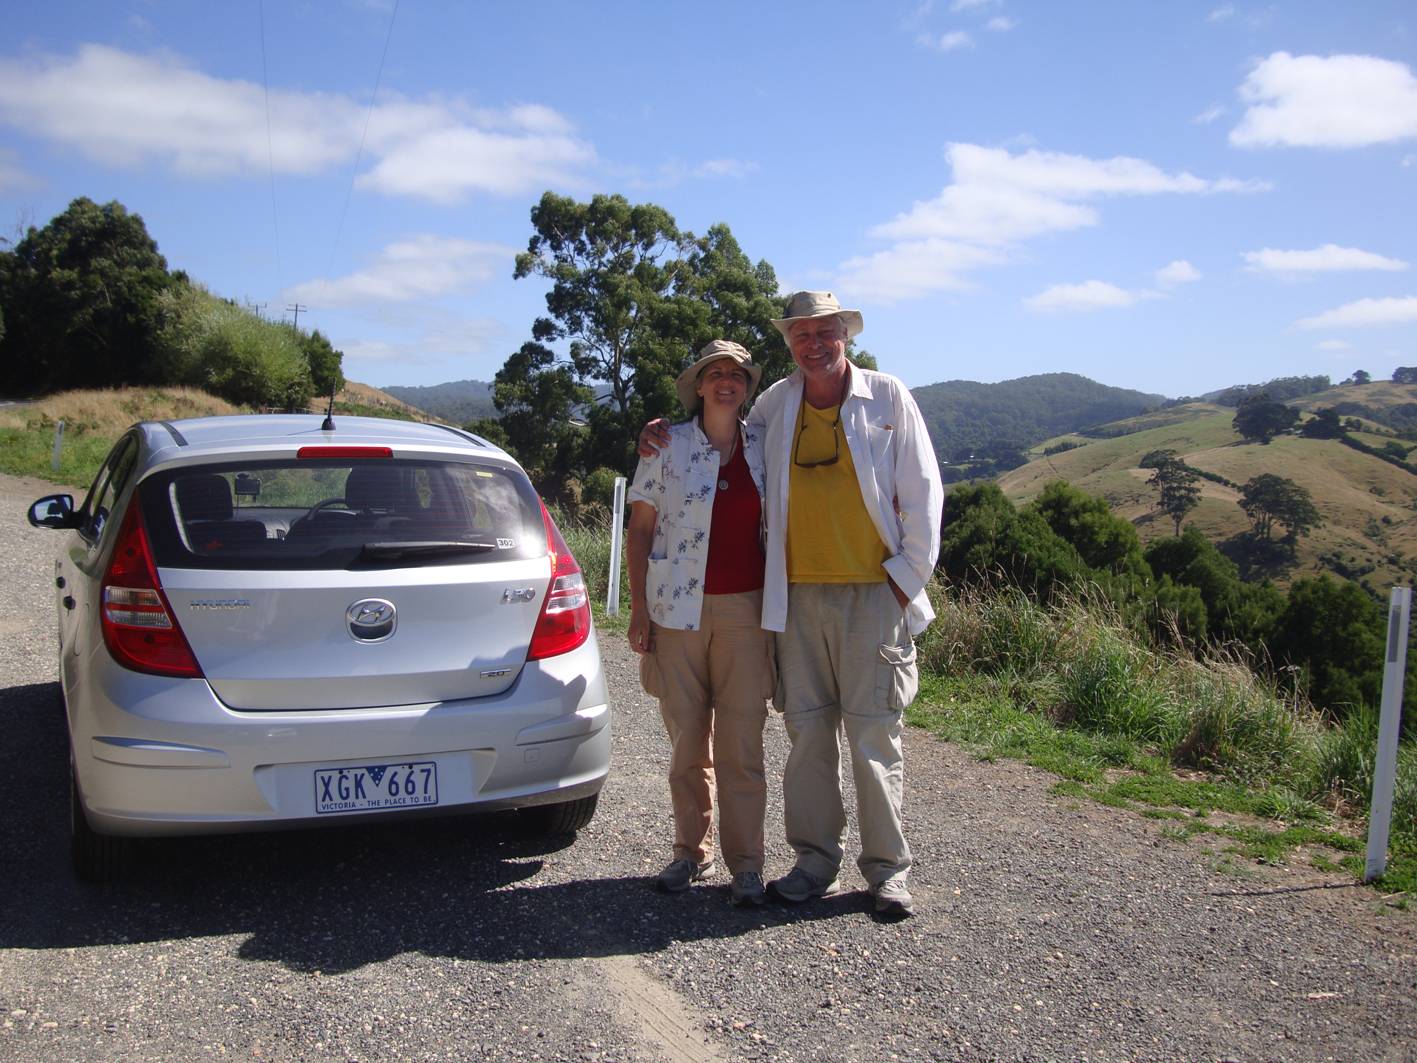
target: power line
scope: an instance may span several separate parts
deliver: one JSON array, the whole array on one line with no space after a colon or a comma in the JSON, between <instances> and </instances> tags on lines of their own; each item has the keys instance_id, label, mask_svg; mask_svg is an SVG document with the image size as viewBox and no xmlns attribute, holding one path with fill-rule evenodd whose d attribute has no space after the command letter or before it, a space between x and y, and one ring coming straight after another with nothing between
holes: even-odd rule
<instances>
[{"instance_id":1,"label":"power line","mask_svg":"<svg viewBox=\"0 0 1417 1063\"><path fill-rule=\"evenodd\" d=\"M286 310L294 313L294 326L298 331L298 317L301 312L307 312L309 308L301 304L297 303L291 306L287 306Z\"/></svg>"},{"instance_id":2,"label":"power line","mask_svg":"<svg viewBox=\"0 0 1417 1063\"><path fill-rule=\"evenodd\" d=\"M264 100L268 150L268 171L271 199L272 221L278 290L284 288L279 246L279 234L274 175L273 146L271 129L266 47L264 28L264 16L263 1L258 6L259 29L261 50Z\"/></svg>"},{"instance_id":3,"label":"power line","mask_svg":"<svg viewBox=\"0 0 1417 1063\"><path fill-rule=\"evenodd\" d=\"M377 99L398 8L398 0L395 0L391 13L384 44L359 144L342 208L323 283L333 274L334 264L354 186L366 141L368 128Z\"/></svg>"}]
</instances>

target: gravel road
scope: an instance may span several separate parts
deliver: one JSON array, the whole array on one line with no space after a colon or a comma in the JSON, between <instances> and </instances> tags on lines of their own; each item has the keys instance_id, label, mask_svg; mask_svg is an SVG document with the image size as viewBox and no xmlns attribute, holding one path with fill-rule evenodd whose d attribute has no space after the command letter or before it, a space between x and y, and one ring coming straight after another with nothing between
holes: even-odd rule
<instances>
[{"instance_id":1,"label":"gravel road","mask_svg":"<svg viewBox=\"0 0 1417 1063\"><path fill-rule=\"evenodd\" d=\"M907 815L919 916L896 925L876 921L853 867L843 875L849 893L796 908L731 909L725 879L675 898L654 893L650 880L667 856L670 827L661 723L618 639L602 643L616 712L613 772L595 822L570 845L525 842L505 817L150 844L129 880L104 889L77 885L67 868L65 740L55 674L51 561L62 536L27 527L23 507L51 486L0 476L0 579L11 588L0 624L0 800L0 1060L393 1059L693 1061L759 1060L1417 1060L1417 915L1386 906L1376 892L1296 867L1230 870L1203 848L1169 840L1151 820L1049 794L1051 776L1013 763L982 763L917 731L907 737ZM789 866L778 809L769 809L769 874ZM770 773L777 779L786 749L780 719L769 720Z\"/></svg>"}]
</instances>

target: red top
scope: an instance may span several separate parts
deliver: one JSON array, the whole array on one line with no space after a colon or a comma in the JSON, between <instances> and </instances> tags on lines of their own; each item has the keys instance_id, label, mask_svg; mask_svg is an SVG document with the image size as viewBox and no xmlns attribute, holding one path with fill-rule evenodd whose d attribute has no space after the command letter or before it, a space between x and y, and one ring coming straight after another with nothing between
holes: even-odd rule
<instances>
[{"instance_id":1,"label":"red top","mask_svg":"<svg viewBox=\"0 0 1417 1063\"><path fill-rule=\"evenodd\" d=\"M743 593L764 587L765 557L760 537L761 501L740 445L727 465L721 466L713 505L705 579L705 594Z\"/></svg>"}]
</instances>

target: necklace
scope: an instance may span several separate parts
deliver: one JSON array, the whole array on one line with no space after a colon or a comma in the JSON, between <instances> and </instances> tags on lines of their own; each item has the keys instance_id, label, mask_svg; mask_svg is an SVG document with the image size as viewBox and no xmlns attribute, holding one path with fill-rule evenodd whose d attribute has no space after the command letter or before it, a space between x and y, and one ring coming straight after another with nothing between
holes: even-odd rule
<instances>
[{"instance_id":1,"label":"necklace","mask_svg":"<svg viewBox=\"0 0 1417 1063\"><path fill-rule=\"evenodd\" d=\"M736 430L727 455L721 459L720 466L721 470L725 468L731 463L736 452L738 441L738 434ZM721 474L717 484L719 491L725 491L730 487L728 479Z\"/></svg>"}]
</instances>

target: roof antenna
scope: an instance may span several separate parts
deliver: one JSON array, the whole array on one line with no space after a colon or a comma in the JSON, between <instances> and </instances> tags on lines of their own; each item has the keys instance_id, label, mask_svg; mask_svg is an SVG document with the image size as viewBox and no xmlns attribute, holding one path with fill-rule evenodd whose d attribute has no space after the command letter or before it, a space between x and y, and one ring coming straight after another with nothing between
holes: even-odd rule
<instances>
[{"instance_id":1,"label":"roof antenna","mask_svg":"<svg viewBox=\"0 0 1417 1063\"><path fill-rule=\"evenodd\" d=\"M337 386L336 382L332 382L328 408L323 422L321 426L321 431L330 432L335 430L335 426L333 420L333 409Z\"/></svg>"}]
</instances>

